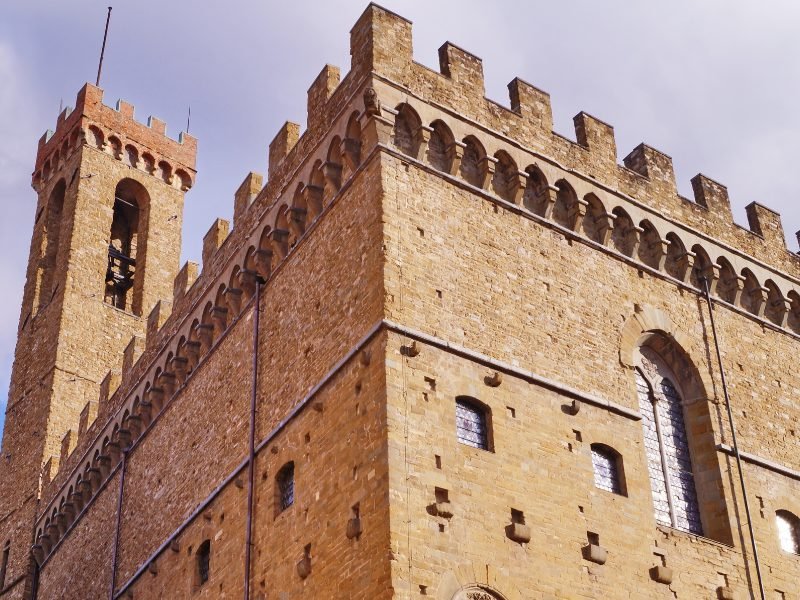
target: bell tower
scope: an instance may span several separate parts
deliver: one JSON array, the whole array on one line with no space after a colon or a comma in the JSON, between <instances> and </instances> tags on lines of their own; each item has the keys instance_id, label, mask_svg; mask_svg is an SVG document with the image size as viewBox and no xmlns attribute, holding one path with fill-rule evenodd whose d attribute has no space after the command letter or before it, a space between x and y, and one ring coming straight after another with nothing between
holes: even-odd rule
<instances>
[{"instance_id":1,"label":"bell tower","mask_svg":"<svg viewBox=\"0 0 800 600\"><path fill-rule=\"evenodd\" d=\"M167 138L165 123L151 116L146 126L134 120L133 106L120 100L115 109L102 104L103 90L87 83L78 94L75 109L66 109L59 115L55 132L48 131L39 141L32 185L38 196L9 395L0 462L0 543L4 550L0 599L27 597L31 589L30 550L43 469L49 459L58 460L65 433L77 429L80 414L87 402L98 400L101 379L120 364L121 354L133 335L145 335L148 312L159 299L172 297L173 281L179 267L184 193L191 187L195 176L196 139L182 133L177 141Z\"/></svg>"}]
</instances>

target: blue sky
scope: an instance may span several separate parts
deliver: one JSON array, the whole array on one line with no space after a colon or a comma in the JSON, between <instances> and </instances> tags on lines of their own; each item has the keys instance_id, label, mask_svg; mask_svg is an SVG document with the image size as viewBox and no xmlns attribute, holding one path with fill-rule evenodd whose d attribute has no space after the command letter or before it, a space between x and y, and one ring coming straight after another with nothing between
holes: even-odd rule
<instances>
[{"instance_id":1,"label":"blue sky","mask_svg":"<svg viewBox=\"0 0 800 600\"><path fill-rule=\"evenodd\" d=\"M571 117L582 109L614 125L620 159L642 140L673 156L680 191L691 197L689 179L699 171L729 186L736 222L746 223L743 206L754 200L781 211L790 249L798 250L794 234L800 227L799 183L796 177L794 135L800 135L800 112L794 107L800 94L800 36L796 35L800 4L786 0L756 3L739 0L674 0L670 3L582 0L554 2L450 0L387 0L381 4L414 21L415 59L436 68L438 48L446 39L484 58L488 96L507 105L506 83L517 75L551 93L556 131L574 138ZM366 5L363 1L312 2L308 0L284 2L229 0L224 3L142 0L115 5L101 87L109 104L121 97L135 104L137 117L144 121L150 113L167 121L171 136L185 127L188 105L192 111L191 133L199 139L198 179L185 204L183 259L199 260L202 236L215 217L231 217L233 192L249 170L265 171L268 142L286 119L305 124L306 90L326 62L348 69L350 28ZM70 105L84 81L94 81L107 1L75 0L4 0L0 9L0 197L4 204L0 225L0 308L5 318L0 321L0 429L4 413L35 203L29 183L39 136L54 125L60 102Z\"/></svg>"}]
</instances>

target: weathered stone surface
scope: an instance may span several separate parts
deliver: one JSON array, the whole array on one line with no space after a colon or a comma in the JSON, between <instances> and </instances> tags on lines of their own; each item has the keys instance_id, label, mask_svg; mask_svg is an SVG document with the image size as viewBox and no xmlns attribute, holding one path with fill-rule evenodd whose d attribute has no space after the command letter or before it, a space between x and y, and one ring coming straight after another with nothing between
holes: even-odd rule
<instances>
[{"instance_id":1,"label":"weathered stone surface","mask_svg":"<svg viewBox=\"0 0 800 600\"><path fill-rule=\"evenodd\" d=\"M33 182L39 195L0 465L0 543L10 542L3 600L31 597L31 553L40 566L38 598L106 598L113 581L120 598L242 597L246 523L252 523L251 598L418 598L485 600L551 598L750 597L753 564L703 288L709 278L766 589L795 597L800 563L778 544L775 510L800 511L798 335L800 331L800 259L786 248L778 215L756 204L747 211L752 231L733 224L726 188L702 175L693 180L695 202L678 196L670 157L641 144L619 166L612 127L582 111L575 119L576 143L553 133L549 95L516 78L510 85L510 109L484 98L482 60L448 42L440 50L440 74L412 61L411 23L371 4L351 31L352 66L348 74L328 65L308 90L309 129L286 123L270 147L267 183L250 173L235 196L234 228L219 219L205 238L202 273L194 262L178 271L183 195L194 179L196 142L168 140L163 122L136 123L132 106L103 107L101 91L88 84L39 148ZM704 536L656 524L635 377L641 347L663 353L681 395ZM120 310L103 301L115 188L124 178L139 182L149 194L131 301ZM591 445L612 447L625 484L615 494L595 486ZM471 438L456 426L456 397L471 397L486 425ZM253 512L248 516L250 421L255 429ZM51 225L61 219L56 252ZM292 472L291 495L280 475Z\"/></svg>"}]
</instances>

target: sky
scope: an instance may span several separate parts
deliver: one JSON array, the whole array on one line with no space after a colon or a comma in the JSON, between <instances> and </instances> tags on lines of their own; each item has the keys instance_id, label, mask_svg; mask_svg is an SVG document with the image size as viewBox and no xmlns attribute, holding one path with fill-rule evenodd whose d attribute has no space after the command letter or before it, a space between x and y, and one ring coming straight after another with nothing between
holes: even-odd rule
<instances>
[{"instance_id":1,"label":"sky","mask_svg":"<svg viewBox=\"0 0 800 600\"><path fill-rule=\"evenodd\" d=\"M800 135L800 114L795 105L800 95L800 4L793 0L672 0L668 2L634 2L619 0L495 0L383 0L381 4L414 22L414 59L438 69L437 47L448 40L483 58L487 96L508 106L507 84L515 75L551 93L556 131L574 140L572 117L582 109L614 126L620 160L642 141L672 156L680 193L692 198L689 179L699 171L728 186L736 222L747 224L743 206L755 200L781 213L790 250L796 251L800 212L794 135ZM268 144L286 119L305 125L306 91L326 62L349 69L349 30L368 3L363 0L312 1L228 0L223 3L192 0L139 0L114 6L101 84L107 105L122 97L136 106L136 118L144 122L151 113L166 121L172 138L184 128L191 105L191 133L199 139L198 180L186 198L182 259L200 261L202 237L216 217L231 218L234 192L249 171L266 172ZM36 199L30 184L38 139L46 129L54 127L60 104L73 105L76 93L86 81L94 82L108 0L2 0L0 7L0 198L3 208L0 230L0 335L0 430L5 409Z\"/></svg>"}]
</instances>

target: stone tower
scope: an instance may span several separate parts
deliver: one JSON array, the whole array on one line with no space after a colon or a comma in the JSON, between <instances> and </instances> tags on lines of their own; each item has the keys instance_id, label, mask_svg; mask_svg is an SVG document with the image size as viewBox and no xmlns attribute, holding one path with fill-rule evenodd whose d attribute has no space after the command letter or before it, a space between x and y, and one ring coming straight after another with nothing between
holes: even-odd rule
<instances>
[{"instance_id":1,"label":"stone tower","mask_svg":"<svg viewBox=\"0 0 800 600\"><path fill-rule=\"evenodd\" d=\"M88 84L78 93L75 109L67 109L59 115L55 132L48 131L39 142L32 185L38 197L8 402L0 468L0 506L16 509L0 516L0 543L8 550L4 559L4 585L0 585L1 598L20 598L30 592L32 578L27 573L35 509L41 493L42 480L58 467L59 456L74 447L79 428L97 415L97 402L105 374L117 367L119 355L124 351L132 357L139 352L138 339L143 340L149 311L160 298L171 298L173 281L179 265L184 192L191 186L195 172L196 140L183 134L177 142L165 136L165 123L151 117L147 126L134 121L133 106L120 100L115 110L102 104L103 90Z\"/></svg>"}]
</instances>

